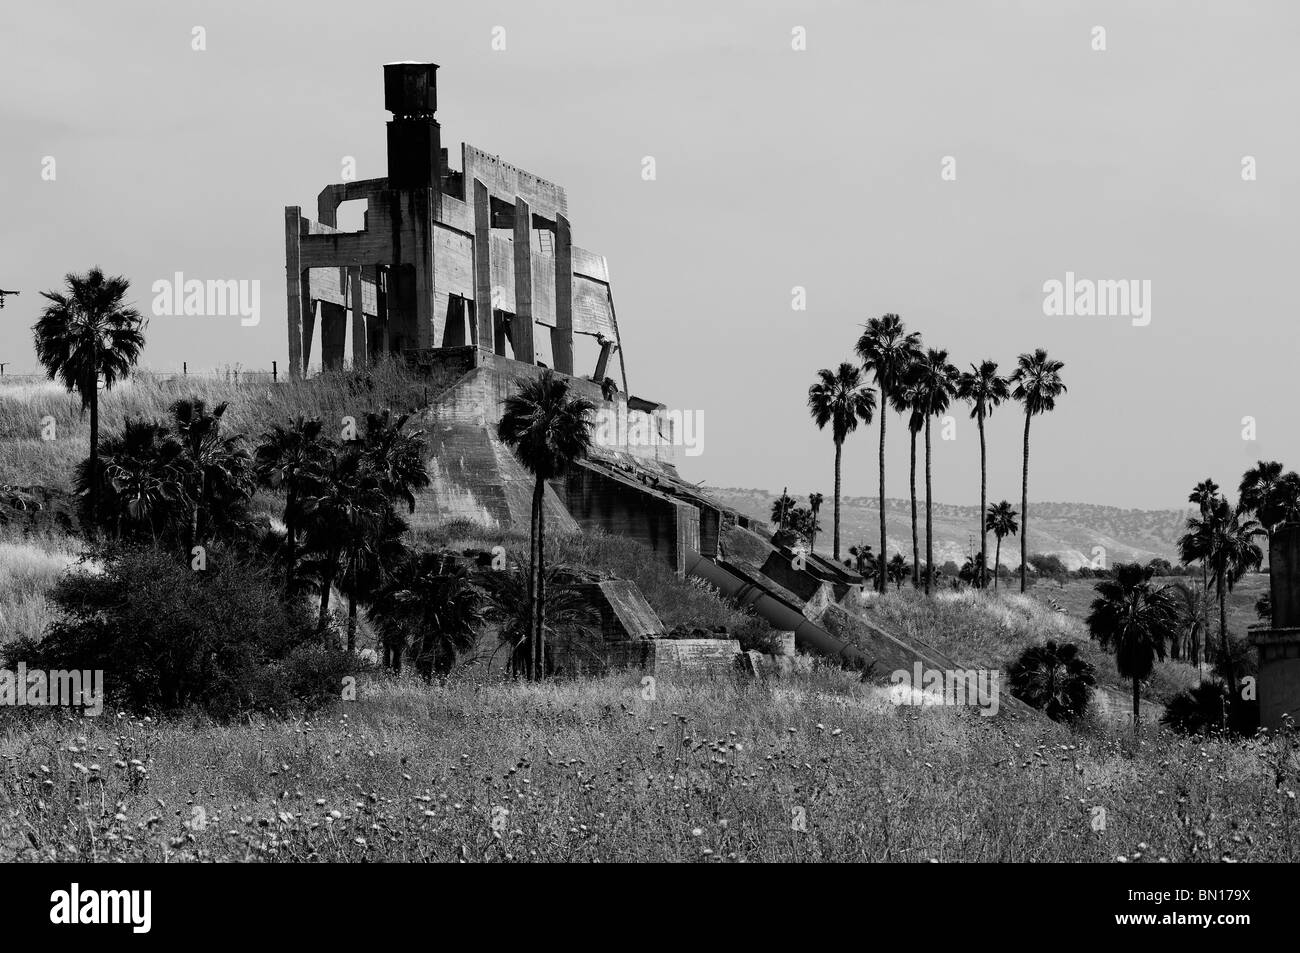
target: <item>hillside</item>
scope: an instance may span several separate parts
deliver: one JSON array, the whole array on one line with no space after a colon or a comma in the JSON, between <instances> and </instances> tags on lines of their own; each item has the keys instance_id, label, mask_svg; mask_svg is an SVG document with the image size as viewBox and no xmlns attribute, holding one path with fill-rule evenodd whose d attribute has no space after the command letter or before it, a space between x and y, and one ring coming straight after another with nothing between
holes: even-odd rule
<instances>
[{"instance_id":1,"label":"hillside","mask_svg":"<svg viewBox=\"0 0 1300 953\"><path fill-rule=\"evenodd\" d=\"M1094 547L1104 547L1107 565L1128 561L1146 562L1157 557L1175 560L1177 538L1183 531L1187 510L1137 510L1078 503L1031 503L1031 521L1028 548L1031 553L1057 554L1071 570L1095 559ZM935 562L955 561L960 564L973 548L977 548L978 506L933 505ZM875 498L845 497L842 501L841 530L843 548L864 541L878 549L879 509ZM710 495L736 510L759 519L768 520L778 494L758 489L708 488ZM911 557L910 501L886 498L886 528L890 548ZM823 506L818 550L829 550L832 525L832 503L828 496ZM1005 539L1002 554L1002 563L1011 567L1019 564L1019 539ZM796 500L806 505L806 493L792 493ZM920 541L924 549L924 526L922 522ZM989 535L990 551L996 541Z\"/></svg>"}]
</instances>

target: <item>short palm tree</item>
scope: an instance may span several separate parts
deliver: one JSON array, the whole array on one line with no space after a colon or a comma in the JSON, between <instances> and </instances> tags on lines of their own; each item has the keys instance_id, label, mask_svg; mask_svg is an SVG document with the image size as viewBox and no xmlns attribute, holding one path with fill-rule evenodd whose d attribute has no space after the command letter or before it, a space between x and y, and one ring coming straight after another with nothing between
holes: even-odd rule
<instances>
[{"instance_id":1,"label":"short palm tree","mask_svg":"<svg viewBox=\"0 0 1300 953\"><path fill-rule=\"evenodd\" d=\"M424 551L411 551L395 565L386 583L377 592L369 611L383 640L385 665L400 675L403 654L409 649L413 652L416 670L428 681L435 675L449 672L457 657L471 650L477 642L477 634L484 622L487 605L484 592L471 580L466 569L447 554Z\"/></svg>"},{"instance_id":2,"label":"short palm tree","mask_svg":"<svg viewBox=\"0 0 1300 953\"><path fill-rule=\"evenodd\" d=\"M902 554L895 553L891 558L888 565L888 576L889 580L895 582L896 590L901 590L901 584L907 577L910 574L911 570Z\"/></svg>"},{"instance_id":3,"label":"short palm tree","mask_svg":"<svg viewBox=\"0 0 1300 953\"><path fill-rule=\"evenodd\" d=\"M528 582L522 570L509 569L492 573L487 577L488 617L499 623L499 644L507 653L507 665L510 673L517 676L528 671L531 624L532 620ZM561 565L546 568L547 579L544 588L546 603L543 614L545 622L547 643L551 644L562 633L578 637L570 643L575 646L587 645L600 631L600 617L589 601L574 586L572 571ZM589 660L597 666L604 665L604 659L594 654Z\"/></svg>"},{"instance_id":4,"label":"short palm tree","mask_svg":"<svg viewBox=\"0 0 1300 953\"><path fill-rule=\"evenodd\" d=\"M320 591L318 630L324 638L327 630L329 598L340 567L340 559L345 552L364 545L376 535L389 509L389 502L356 446L345 445L331 454L303 502L302 513L307 532L307 547L317 555L312 566Z\"/></svg>"},{"instance_id":5,"label":"short palm tree","mask_svg":"<svg viewBox=\"0 0 1300 953\"><path fill-rule=\"evenodd\" d=\"M809 511L810 515L809 522L810 531L809 546L810 552L815 552L815 544L818 528L819 530L818 518L821 506L824 500L823 494L819 492L812 492L809 497Z\"/></svg>"},{"instance_id":6,"label":"short palm tree","mask_svg":"<svg viewBox=\"0 0 1300 953\"><path fill-rule=\"evenodd\" d=\"M1150 676L1156 660L1165 658L1165 644L1178 636L1178 604L1168 587L1155 587L1150 583L1152 568L1133 563L1116 565L1112 577L1099 581L1094 588L1097 594L1086 621L1091 636L1104 648L1114 653L1119 676L1132 680L1132 699L1134 732L1140 728L1140 683Z\"/></svg>"},{"instance_id":7,"label":"short palm tree","mask_svg":"<svg viewBox=\"0 0 1300 953\"><path fill-rule=\"evenodd\" d=\"M857 572L865 578L869 575L874 576L876 567L872 552L872 547L866 543L849 546L848 552L852 559L852 563Z\"/></svg>"},{"instance_id":8,"label":"short palm tree","mask_svg":"<svg viewBox=\"0 0 1300 953\"><path fill-rule=\"evenodd\" d=\"M934 563L933 554L932 507L932 464L931 419L944 413L947 409L956 390L959 374L955 366L948 362L948 351L931 348L926 351L924 358L915 365L916 382L920 393L920 410L924 418L925 451L926 517L926 570L924 576L924 588L927 596L930 592Z\"/></svg>"},{"instance_id":9,"label":"short palm tree","mask_svg":"<svg viewBox=\"0 0 1300 953\"><path fill-rule=\"evenodd\" d=\"M154 540L180 523L189 524L184 487L186 471L180 443L166 427L159 422L142 419L127 419L122 434L110 435L99 447L99 468L102 478L94 500L94 511L100 527L118 539L147 538ZM84 511L83 518L89 521L92 485L90 461L88 457L77 466L74 483Z\"/></svg>"},{"instance_id":10,"label":"short palm tree","mask_svg":"<svg viewBox=\"0 0 1300 953\"><path fill-rule=\"evenodd\" d=\"M811 416L820 430L830 425L835 451L833 509L833 558L838 560L840 556L841 464L843 444L846 438L856 430L859 423L870 424L876 408L876 395L871 389L863 386L861 369L845 361L834 371L825 368L818 371L818 381L808 390L808 405Z\"/></svg>"},{"instance_id":11,"label":"short palm tree","mask_svg":"<svg viewBox=\"0 0 1300 953\"><path fill-rule=\"evenodd\" d=\"M51 380L59 380L66 389L80 394L83 411L90 410L89 516L92 528L96 523L96 504L101 476L99 462L99 387L109 390L135 366L144 345L144 318L124 301L130 284L124 277L107 277L98 266L83 275L67 274L63 292L46 291L41 294L48 302L33 329L36 354Z\"/></svg>"},{"instance_id":12,"label":"short palm tree","mask_svg":"<svg viewBox=\"0 0 1300 953\"><path fill-rule=\"evenodd\" d=\"M984 360L979 365L971 364L971 371L961 373L957 386L957 396L971 405L971 417L977 421L980 444L980 513L985 514L987 507L986 489L987 481L987 469L985 421L999 404L1009 399L1010 389L1006 379L998 375L998 364L991 360ZM987 570L986 533L984 523L981 516L981 569L978 585L981 589L987 587Z\"/></svg>"},{"instance_id":13,"label":"short palm tree","mask_svg":"<svg viewBox=\"0 0 1300 953\"><path fill-rule=\"evenodd\" d=\"M292 586L297 556L297 541L301 518L301 504L306 493L314 486L333 451L332 441L323 435L323 424L319 418L307 418L300 415L284 424L274 423L264 434L255 454L256 472L260 485L285 492L286 502L283 515L286 532L286 581Z\"/></svg>"},{"instance_id":14,"label":"short palm tree","mask_svg":"<svg viewBox=\"0 0 1300 953\"><path fill-rule=\"evenodd\" d=\"M1173 584L1172 588L1180 604L1180 614L1183 631L1179 639L1176 639L1171 647L1171 658L1176 661L1182 657L1191 664L1199 667L1205 638L1207 634L1207 621L1208 615L1206 593L1204 589L1178 582Z\"/></svg>"},{"instance_id":15,"label":"short palm tree","mask_svg":"<svg viewBox=\"0 0 1300 953\"><path fill-rule=\"evenodd\" d=\"M1079 653L1079 647L1073 643L1058 643L1049 639L1044 645L1028 647L1008 671L1009 687L1013 695L1056 721L1073 721L1083 715L1087 708L1096 679L1093 668Z\"/></svg>"},{"instance_id":16,"label":"short palm tree","mask_svg":"<svg viewBox=\"0 0 1300 953\"><path fill-rule=\"evenodd\" d=\"M1056 399L1067 390L1059 375L1065 364L1049 358L1046 350L1041 349L1019 355L1017 368L1009 380L1015 385L1011 396L1024 405L1025 421L1023 445L1022 497L1020 546L1021 550L1020 579L1021 593L1026 590L1028 517L1027 495L1030 451L1030 423L1034 416L1050 412L1055 409Z\"/></svg>"},{"instance_id":17,"label":"short palm tree","mask_svg":"<svg viewBox=\"0 0 1300 953\"><path fill-rule=\"evenodd\" d=\"M1234 507L1225 499L1220 497L1213 500L1206 515L1187 519L1187 532L1179 540L1180 557L1185 564L1200 559L1204 562L1216 586L1216 597L1219 605L1220 661L1226 670L1229 684L1234 696L1236 692L1235 667L1230 649L1226 624L1226 599L1242 576L1260 566L1263 559L1263 552L1255 540L1266 533L1263 528L1239 506Z\"/></svg>"},{"instance_id":18,"label":"short palm tree","mask_svg":"<svg viewBox=\"0 0 1300 953\"><path fill-rule=\"evenodd\" d=\"M225 525L256 489L256 472L251 454L247 450L241 436L224 431L222 424L228 404L223 402L209 411L203 398L190 397L177 400L171 407L174 433L181 446L186 478L184 484L190 508L189 528L185 535L187 559L192 548L203 544L211 534L214 518Z\"/></svg>"},{"instance_id":19,"label":"short palm tree","mask_svg":"<svg viewBox=\"0 0 1300 953\"><path fill-rule=\"evenodd\" d=\"M586 457L591 447L593 403L585 398L570 394L568 380L548 368L537 377L522 383L505 401L504 412L497 429L499 439L514 451L521 463L534 477L530 557L530 578L535 582L530 602L534 609L531 676L541 680L546 674L545 637L545 544L545 487L547 481L561 476L577 461Z\"/></svg>"},{"instance_id":20,"label":"short palm tree","mask_svg":"<svg viewBox=\"0 0 1300 953\"><path fill-rule=\"evenodd\" d=\"M414 513L416 506L414 491L430 486L430 478L426 467L427 451L422 431L407 431L403 429L410 415L404 414L394 417L388 408L379 413L367 413L360 441L361 451L376 476L385 495L395 502L405 502L409 513Z\"/></svg>"},{"instance_id":21,"label":"short palm tree","mask_svg":"<svg viewBox=\"0 0 1300 953\"><path fill-rule=\"evenodd\" d=\"M994 533L996 538L995 557L993 568L994 584L994 590L997 591L1000 565L1000 549L1003 538L1008 535L1015 535L1018 531L1017 514L1009 502L1005 500L988 508L985 521L985 529Z\"/></svg>"},{"instance_id":22,"label":"short palm tree","mask_svg":"<svg viewBox=\"0 0 1300 953\"><path fill-rule=\"evenodd\" d=\"M910 366L919 358L921 350L920 335L915 332L907 332L901 318L892 313L868 320L856 346L856 350L866 372L873 374L880 396L879 487L879 518L880 538L878 586L882 593L887 589L887 552L885 494L886 490L885 467L886 419L883 409L891 404L894 391L901 385Z\"/></svg>"}]
</instances>

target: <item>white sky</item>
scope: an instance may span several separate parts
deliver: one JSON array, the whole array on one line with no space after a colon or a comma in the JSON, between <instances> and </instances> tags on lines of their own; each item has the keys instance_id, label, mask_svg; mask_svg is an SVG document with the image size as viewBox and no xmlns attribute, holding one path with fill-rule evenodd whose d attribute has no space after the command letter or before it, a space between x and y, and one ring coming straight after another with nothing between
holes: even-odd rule
<instances>
[{"instance_id":1,"label":"white sky","mask_svg":"<svg viewBox=\"0 0 1300 953\"><path fill-rule=\"evenodd\" d=\"M131 278L140 309L149 309L152 281L173 275L262 281L262 323L245 329L236 318L152 318L144 363L155 368L286 365L282 206L304 205L355 155L361 179L385 174L381 63L407 59L440 63L439 117L455 163L463 140L567 187L576 242L609 257L632 392L705 414L705 454L685 461L684 475L713 484L831 491L832 442L809 423L803 401L816 369L848 358L863 320L893 310L962 365L990 356L1010 370L1018 353L1041 345L1064 362L1069 391L1054 415L1035 423L1030 497L1138 507L1182 506L1191 485L1209 474L1227 486L1258 456L1300 465L1300 435L1292 425L1295 394L1292 273L1300 246L1296 221L1300 174L1300 59L1294 55L1300 6L1292 2L619 3L603 0L538 3L50 3L21 0L0 13L0 287L23 290L0 314L0 359L18 372L35 368L29 334L43 290L94 264ZM1044 318L1042 284L1071 270L1081 277L1150 279L1152 323L1134 328L1126 318ZM978 501L977 436L962 412L956 442L935 444L935 498L952 504ZM991 421L990 495L1018 498L1021 419L1009 408ZM845 493L875 493L875 427L854 437L845 453ZM906 495L906 430L891 418L889 495ZM808 311L791 311L791 287L807 287ZM1242 156L1256 156L1258 181L1241 181ZM1240 439L1244 415L1257 417L1258 442ZM957 181L939 180L943 156L956 157ZM207 28L207 51L190 50L193 26ZM793 26L807 28L807 51L790 50ZM42 157L56 157L57 181L40 180ZM658 181L641 180L644 155L656 157ZM1092 51L1092 26L1105 26L1107 51ZM507 50L491 50L492 27L505 27Z\"/></svg>"}]
</instances>

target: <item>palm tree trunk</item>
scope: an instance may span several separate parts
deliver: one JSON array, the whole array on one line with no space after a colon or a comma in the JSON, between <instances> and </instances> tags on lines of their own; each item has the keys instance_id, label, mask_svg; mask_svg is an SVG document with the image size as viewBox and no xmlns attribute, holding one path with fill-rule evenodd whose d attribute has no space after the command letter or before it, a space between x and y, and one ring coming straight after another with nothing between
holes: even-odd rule
<instances>
[{"instance_id":1,"label":"palm tree trunk","mask_svg":"<svg viewBox=\"0 0 1300 953\"><path fill-rule=\"evenodd\" d=\"M88 510L91 536L97 535L97 514L100 483L98 446L99 440L98 376L97 369L98 359L96 343L92 338L91 347L92 360L89 374L91 379L88 383L90 399L90 467L91 473L89 506Z\"/></svg>"},{"instance_id":2,"label":"palm tree trunk","mask_svg":"<svg viewBox=\"0 0 1300 953\"><path fill-rule=\"evenodd\" d=\"M529 624L528 654L526 668L526 677L531 680L535 677L537 614L537 562L538 520L543 498L543 484L539 478L535 484L533 497L530 530L530 552L528 590Z\"/></svg>"},{"instance_id":3,"label":"palm tree trunk","mask_svg":"<svg viewBox=\"0 0 1300 953\"><path fill-rule=\"evenodd\" d=\"M931 461L931 417L927 414L925 421L925 473L926 495L926 551L925 592L928 596L931 591L931 582L934 574L932 538L932 484Z\"/></svg>"},{"instance_id":4,"label":"palm tree trunk","mask_svg":"<svg viewBox=\"0 0 1300 953\"><path fill-rule=\"evenodd\" d=\"M887 580L886 524L885 505L885 449L887 413L887 396L882 386L881 397L879 460L879 504L880 550L878 559L877 588L882 595L886 592Z\"/></svg>"},{"instance_id":5,"label":"palm tree trunk","mask_svg":"<svg viewBox=\"0 0 1300 953\"><path fill-rule=\"evenodd\" d=\"M291 590L296 557L296 531L294 518L292 514L296 506L296 494L290 493L287 499L285 514L287 559L286 578L286 591Z\"/></svg>"},{"instance_id":6,"label":"palm tree trunk","mask_svg":"<svg viewBox=\"0 0 1300 953\"><path fill-rule=\"evenodd\" d=\"M1000 553L1001 535L996 535L995 559L995 563L993 575L994 581L994 590L997 591L998 587L998 568L1000 565Z\"/></svg>"},{"instance_id":7,"label":"palm tree trunk","mask_svg":"<svg viewBox=\"0 0 1300 953\"><path fill-rule=\"evenodd\" d=\"M840 527L841 505L841 471L842 441L835 441L835 450L834 488L833 541L833 558L837 564L840 560L841 546Z\"/></svg>"},{"instance_id":8,"label":"palm tree trunk","mask_svg":"<svg viewBox=\"0 0 1300 953\"><path fill-rule=\"evenodd\" d=\"M985 521L985 515L987 506L986 497L986 451L984 421L984 415L982 409L977 417L980 445L981 475L980 506L979 516L981 541L980 550L981 565L979 576L979 588L987 589L987 560L986 543L987 529Z\"/></svg>"},{"instance_id":9,"label":"palm tree trunk","mask_svg":"<svg viewBox=\"0 0 1300 953\"><path fill-rule=\"evenodd\" d=\"M1206 562L1202 558L1202 600L1201 611L1203 623L1203 637L1208 639L1208 575ZM1198 650L1196 661L1198 668L1198 673L1203 675L1200 671L1205 654L1204 647L1200 646L1198 641Z\"/></svg>"},{"instance_id":10,"label":"palm tree trunk","mask_svg":"<svg viewBox=\"0 0 1300 953\"><path fill-rule=\"evenodd\" d=\"M912 577L912 582L914 589L920 589L920 554L918 534L918 518L916 480L916 463L917 431L912 429L909 424L910 436L910 490L912 545L913 554Z\"/></svg>"},{"instance_id":11,"label":"palm tree trunk","mask_svg":"<svg viewBox=\"0 0 1300 953\"><path fill-rule=\"evenodd\" d=\"M1140 719L1139 720L1140 706L1139 680L1134 676L1133 681L1132 701L1133 713L1134 731L1135 735L1139 733Z\"/></svg>"},{"instance_id":12,"label":"palm tree trunk","mask_svg":"<svg viewBox=\"0 0 1300 953\"><path fill-rule=\"evenodd\" d=\"M1229 651L1228 638L1226 623L1226 603L1225 578L1226 567L1216 573L1216 583L1219 606L1220 640L1220 650L1227 676L1228 685L1231 695L1235 700L1236 694L1235 667Z\"/></svg>"},{"instance_id":13,"label":"palm tree trunk","mask_svg":"<svg viewBox=\"0 0 1300 953\"><path fill-rule=\"evenodd\" d=\"M1023 594L1026 590L1027 544L1028 528L1027 493L1030 447L1030 424L1032 416L1026 409L1026 415L1023 444L1022 499L1020 539L1020 590Z\"/></svg>"},{"instance_id":14,"label":"palm tree trunk","mask_svg":"<svg viewBox=\"0 0 1300 953\"><path fill-rule=\"evenodd\" d=\"M538 514L537 553L538 574L537 583L537 677L539 681L546 678L545 633L545 602L546 596L544 574L544 493L539 492ZM538 477L539 490L544 487L544 482Z\"/></svg>"},{"instance_id":15,"label":"palm tree trunk","mask_svg":"<svg viewBox=\"0 0 1300 953\"><path fill-rule=\"evenodd\" d=\"M318 633L324 636L327 628L330 593L333 583L338 556L336 552L332 551L327 555L329 562L322 575L322 588L318 622Z\"/></svg>"}]
</instances>

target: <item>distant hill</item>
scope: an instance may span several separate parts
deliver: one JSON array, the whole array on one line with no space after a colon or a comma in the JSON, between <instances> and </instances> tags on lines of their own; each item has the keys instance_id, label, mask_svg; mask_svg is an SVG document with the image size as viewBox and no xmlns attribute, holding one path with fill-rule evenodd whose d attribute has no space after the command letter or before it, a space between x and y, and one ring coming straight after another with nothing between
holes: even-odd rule
<instances>
[{"instance_id":1,"label":"distant hill","mask_svg":"<svg viewBox=\"0 0 1300 953\"><path fill-rule=\"evenodd\" d=\"M1029 553L1057 554L1071 570L1095 559L1094 546L1105 548L1106 565L1131 561L1146 562L1159 556L1176 562L1177 540L1182 533L1190 510L1138 510L1078 503L1030 503ZM972 547L978 549L978 507L933 504L935 561L939 564L951 560L961 564ZM878 549L879 511L875 498L847 497L842 499L841 530L842 548L864 541ZM709 487L706 491L720 502L757 519L768 520L777 494L765 490ZM886 498L886 531L891 551L901 551L911 559L910 500ZM822 528L816 550L830 552L832 524L832 501L828 493L819 520ZM1009 536L1002 545L1002 563L1012 567L1019 564L1019 538ZM919 504L919 540L924 557L924 501ZM804 506L807 494L792 494ZM996 542L990 533L988 545L991 553Z\"/></svg>"}]
</instances>

